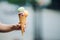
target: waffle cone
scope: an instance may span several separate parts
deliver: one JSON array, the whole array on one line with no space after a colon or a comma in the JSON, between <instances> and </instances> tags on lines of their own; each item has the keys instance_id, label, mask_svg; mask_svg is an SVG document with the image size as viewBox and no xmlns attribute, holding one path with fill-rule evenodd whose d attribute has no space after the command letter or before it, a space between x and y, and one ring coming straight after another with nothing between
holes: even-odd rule
<instances>
[{"instance_id":1,"label":"waffle cone","mask_svg":"<svg viewBox=\"0 0 60 40\"><path fill-rule=\"evenodd\" d=\"M25 30L26 19L28 15L28 12L26 11L22 12L24 13L20 13L18 14L19 18L19 23L21 26L21 28L22 36ZM21 16L21 14L22 14L22 15Z\"/></svg>"}]
</instances>

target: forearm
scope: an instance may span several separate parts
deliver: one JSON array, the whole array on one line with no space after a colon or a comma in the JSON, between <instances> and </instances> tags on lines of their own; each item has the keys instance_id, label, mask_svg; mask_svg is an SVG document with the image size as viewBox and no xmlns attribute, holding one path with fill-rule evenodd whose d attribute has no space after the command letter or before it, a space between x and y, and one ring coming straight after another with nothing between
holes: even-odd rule
<instances>
[{"instance_id":1,"label":"forearm","mask_svg":"<svg viewBox=\"0 0 60 40\"><path fill-rule=\"evenodd\" d=\"M12 25L2 24L0 22L0 32L9 32L13 30L12 28L14 27Z\"/></svg>"},{"instance_id":2,"label":"forearm","mask_svg":"<svg viewBox=\"0 0 60 40\"><path fill-rule=\"evenodd\" d=\"M15 30L20 30L21 28L20 24L4 24L0 23L0 32L4 32L3 33L5 32L9 32Z\"/></svg>"}]
</instances>

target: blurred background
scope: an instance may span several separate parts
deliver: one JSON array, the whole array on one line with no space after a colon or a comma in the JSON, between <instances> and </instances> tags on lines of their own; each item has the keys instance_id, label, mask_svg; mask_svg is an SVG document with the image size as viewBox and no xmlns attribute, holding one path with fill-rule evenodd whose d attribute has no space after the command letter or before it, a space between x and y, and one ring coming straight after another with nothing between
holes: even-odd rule
<instances>
[{"instance_id":1,"label":"blurred background","mask_svg":"<svg viewBox=\"0 0 60 40\"><path fill-rule=\"evenodd\" d=\"M60 0L0 0L0 22L6 24L15 24L19 22L18 15L18 11L16 10L20 7L24 7L27 11L28 9L29 14L27 18L27 21L26 30L24 34L24 39L23 40L60 40ZM11 31L13 32L4 33L0 33L0 40L22 40L22 37L21 31Z\"/></svg>"}]
</instances>

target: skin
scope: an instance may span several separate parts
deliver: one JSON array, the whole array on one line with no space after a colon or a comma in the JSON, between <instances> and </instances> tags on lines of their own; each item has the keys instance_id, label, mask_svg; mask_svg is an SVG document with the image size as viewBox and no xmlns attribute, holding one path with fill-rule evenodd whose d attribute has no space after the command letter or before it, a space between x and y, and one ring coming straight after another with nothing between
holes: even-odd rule
<instances>
[{"instance_id":1,"label":"skin","mask_svg":"<svg viewBox=\"0 0 60 40\"><path fill-rule=\"evenodd\" d=\"M20 24L11 24L13 25L4 24L0 23L0 32L5 33L5 32L9 32L15 30L21 30L21 28Z\"/></svg>"}]
</instances>

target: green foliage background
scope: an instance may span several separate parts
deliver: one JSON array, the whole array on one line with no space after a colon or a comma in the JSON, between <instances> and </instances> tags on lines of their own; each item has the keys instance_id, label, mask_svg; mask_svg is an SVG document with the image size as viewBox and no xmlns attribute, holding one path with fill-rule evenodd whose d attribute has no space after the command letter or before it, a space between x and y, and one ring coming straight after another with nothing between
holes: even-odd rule
<instances>
[{"instance_id":1,"label":"green foliage background","mask_svg":"<svg viewBox=\"0 0 60 40\"><path fill-rule=\"evenodd\" d=\"M24 5L26 2L26 0L8 0L8 2L19 5Z\"/></svg>"}]
</instances>

